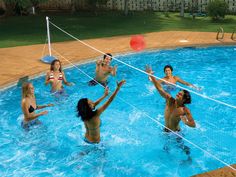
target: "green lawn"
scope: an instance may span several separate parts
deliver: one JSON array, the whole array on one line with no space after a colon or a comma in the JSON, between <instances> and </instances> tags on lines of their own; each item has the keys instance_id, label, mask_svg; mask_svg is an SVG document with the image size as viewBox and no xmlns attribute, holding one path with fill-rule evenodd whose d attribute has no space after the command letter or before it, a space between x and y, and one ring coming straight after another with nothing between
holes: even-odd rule
<instances>
[{"instance_id":1,"label":"green lawn","mask_svg":"<svg viewBox=\"0 0 236 177\"><path fill-rule=\"evenodd\" d=\"M119 13L106 13L95 16L85 13L73 15L67 14L52 14L48 15L53 23L54 23L70 33L80 39L85 39L107 37L121 35L126 35L162 31L170 31L174 30L185 31L199 31L216 32L220 26L224 28L225 32L232 32L236 26L236 16L231 15L227 16L225 20L220 22L214 22L208 17L197 17L194 21L187 13L185 18L180 18L178 13L170 13L169 17L165 17L163 13L157 12L159 13L136 13L129 16L125 16ZM9 17L10 18L0 19L0 48L17 46L22 45L30 45L34 44L45 43L46 35L46 25L45 18L46 14L43 14L35 16ZM74 40L51 26L51 30L52 42L61 41Z\"/></svg>"}]
</instances>

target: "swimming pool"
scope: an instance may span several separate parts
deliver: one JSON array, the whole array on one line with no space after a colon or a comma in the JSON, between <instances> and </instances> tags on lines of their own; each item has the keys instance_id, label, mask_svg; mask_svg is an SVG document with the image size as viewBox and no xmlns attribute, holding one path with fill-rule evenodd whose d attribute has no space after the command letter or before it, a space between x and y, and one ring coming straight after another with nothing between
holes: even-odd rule
<instances>
[{"instance_id":1,"label":"swimming pool","mask_svg":"<svg viewBox=\"0 0 236 177\"><path fill-rule=\"evenodd\" d=\"M183 143L190 148L192 161L187 156L178 146L174 138L164 133L161 126L154 121L164 124L163 110L165 102L159 95L152 84L148 81L147 76L113 60L113 64L118 64L118 74L116 78L110 78L109 86L112 91L115 87L115 80L126 79L127 83L122 88L117 97L101 117L103 124L101 128L102 142L98 145L94 146L86 144L83 140L84 129L83 124L76 116L75 107L80 97L88 97L94 100L103 94L103 90L100 86L88 87L86 82L91 80L74 67L64 70L68 80L76 84L71 87L66 87L67 97L55 98L51 95L48 87L44 86L44 77L40 77L32 81L35 87L35 92L38 104L53 102L56 106L48 108L49 114L40 118L43 124L37 127L33 127L29 132L23 131L20 125L22 114L20 105L21 95L21 89L17 86L1 91L0 102L0 154L0 176L134 176L189 176L218 168L225 165L186 142ZM146 64L152 65L155 75L160 77L164 76L163 67L167 64L171 64L174 69L174 74L187 81L203 88L200 93L225 102L232 105L236 104L236 61L235 57L236 51L235 47L211 47L207 48L183 48L172 50L161 50L118 56L117 58L142 70ZM198 126L194 129L187 127L181 123L181 127L185 138L227 163L232 164L236 162L236 130L236 110L192 94L192 103L189 107ZM95 67L94 62L78 66L84 72L93 77ZM128 106L122 99L129 103ZM171 93L174 95L178 91ZM164 147L169 147L166 151Z\"/></svg>"}]
</instances>

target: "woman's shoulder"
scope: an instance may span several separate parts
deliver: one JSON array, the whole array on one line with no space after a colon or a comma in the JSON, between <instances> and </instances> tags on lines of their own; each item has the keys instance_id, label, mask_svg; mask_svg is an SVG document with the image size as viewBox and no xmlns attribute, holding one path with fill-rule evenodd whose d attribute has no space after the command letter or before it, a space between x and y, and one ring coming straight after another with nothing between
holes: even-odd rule
<instances>
[{"instance_id":1,"label":"woman's shoulder","mask_svg":"<svg viewBox=\"0 0 236 177\"><path fill-rule=\"evenodd\" d=\"M28 104L29 102L29 98L25 97L27 98L23 98L21 101L22 105Z\"/></svg>"}]
</instances>

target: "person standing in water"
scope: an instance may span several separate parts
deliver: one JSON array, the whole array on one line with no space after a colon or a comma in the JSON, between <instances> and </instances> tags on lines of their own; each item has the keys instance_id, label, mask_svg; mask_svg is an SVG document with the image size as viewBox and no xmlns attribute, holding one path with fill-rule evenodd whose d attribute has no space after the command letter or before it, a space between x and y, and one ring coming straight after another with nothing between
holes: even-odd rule
<instances>
[{"instance_id":1,"label":"person standing in water","mask_svg":"<svg viewBox=\"0 0 236 177\"><path fill-rule=\"evenodd\" d=\"M164 131L167 132L176 131L180 131L179 123L181 121L186 125L190 127L196 127L195 122L190 111L185 105L186 104L190 104L191 102L191 97L190 93L186 90L182 90L177 93L176 98L174 98L167 92L163 89L160 83L154 76L150 75L148 76L151 78L154 85L158 91L161 96L166 100L165 113L165 127ZM150 74L154 73L153 72L151 68L152 67L146 66L146 72Z\"/></svg>"},{"instance_id":2,"label":"person standing in water","mask_svg":"<svg viewBox=\"0 0 236 177\"><path fill-rule=\"evenodd\" d=\"M36 101L34 92L34 88L32 84L27 82L28 83L24 83L22 87L22 98L21 105L24 116L24 118L22 122L22 127L26 129L29 129L30 126L40 124L40 122L38 119L38 117L44 115L48 113L48 111L44 111L37 113L35 113L35 110L44 108L52 106L54 106L53 104L39 105L36 104Z\"/></svg>"},{"instance_id":3,"label":"person standing in water","mask_svg":"<svg viewBox=\"0 0 236 177\"><path fill-rule=\"evenodd\" d=\"M115 91L112 94L108 100L100 107L96 109L95 109L98 104L107 96L108 96L108 89L106 86L105 90L104 95L96 101L94 102L90 100L87 98L83 98L78 101L77 107L78 117L81 117L81 119L84 123L86 130L85 135L85 139L84 137L85 142L94 144L95 143L99 143L100 141L100 133L101 121L100 117L101 115L106 109L114 99L121 87L121 86L125 84L125 80L123 80L118 83L117 81L117 86Z\"/></svg>"},{"instance_id":4,"label":"person standing in water","mask_svg":"<svg viewBox=\"0 0 236 177\"><path fill-rule=\"evenodd\" d=\"M67 82L64 72L62 70L61 64L60 60L56 60L58 59L54 60L53 60L50 67L50 71L46 74L45 84L48 85L50 82L51 86L51 92L56 93L54 92L63 93L64 91L63 87L62 83L62 81L65 85L70 86L73 84L69 82Z\"/></svg>"},{"instance_id":5,"label":"person standing in water","mask_svg":"<svg viewBox=\"0 0 236 177\"><path fill-rule=\"evenodd\" d=\"M199 88L190 83L187 82L182 79L181 78L177 76L173 76L172 73L173 71L173 67L170 65L166 65L164 68L164 72L166 76L164 77L160 80L158 80L159 83L163 85L165 90L169 92L176 89L175 85L170 85L172 84L176 84L178 82L182 84L193 88L199 91L202 89L200 88ZM149 76L149 80L151 80L150 78ZM166 81L168 82L165 82Z\"/></svg>"},{"instance_id":6,"label":"person standing in water","mask_svg":"<svg viewBox=\"0 0 236 177\"><path fill-rule=\"evenodd\" d=\"M89 81L88 85L90 86L94 86L98 84L99 83L105 87L106 85L107 87L108 82L107 80L109 75L116 76L117 68L117 66L112 67L111 68L110 63L112 60L112 55L110 53L106 53L103 57L103 60L98 60L96 63L96 69L95 71L96 75L94 79L90 81Z\"/></svg>"}]
</instances>

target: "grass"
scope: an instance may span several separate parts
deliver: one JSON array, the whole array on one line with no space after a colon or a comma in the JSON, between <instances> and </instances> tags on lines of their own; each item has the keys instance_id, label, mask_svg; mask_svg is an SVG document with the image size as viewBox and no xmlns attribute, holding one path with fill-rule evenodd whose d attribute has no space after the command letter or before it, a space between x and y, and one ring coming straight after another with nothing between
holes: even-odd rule
<instances>
[{"instance_id":1,"label":"grass","mask_svg":"<svg viewBox=\"0 0 236 177\"><path fill-rule=\"evenodd\" d=\"M225 20L218 22L214 22L208 17L198 17L194 20L187 13L185 18L181 18L178 13L170 13L168 18L162 13L146 13L148 12L137 13L127 16L122 15L121 13L106 13L95 16L85 13L72 15L70 14L42 14L34 16L9 17L0 19L0 48L45 43L46 35L46 27L45 16L48 15L53 23L80 39L86 39L108 37L122 35L138 34L151 32L166 31L195 31L216 32L219 27L223 27L226 32L233 32L236 26L236 16L230 15L226 16ZM51 34L53 42L72 40L74 40L51 26Z\"/></svg>"}]
</instances>

